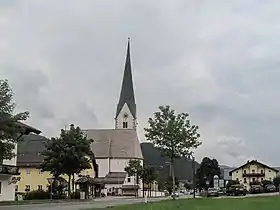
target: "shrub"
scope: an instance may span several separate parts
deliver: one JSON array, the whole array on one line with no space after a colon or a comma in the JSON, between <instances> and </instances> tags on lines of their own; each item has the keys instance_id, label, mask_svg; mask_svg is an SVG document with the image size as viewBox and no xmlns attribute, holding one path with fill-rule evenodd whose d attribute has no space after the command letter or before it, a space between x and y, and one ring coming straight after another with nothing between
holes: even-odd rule
<instances>
[{"instance_id":1,"label":"shrub","mask_svg":"<svg viewBox=\"0 0 280 210\"><path fill-rule=\"evenodd\" d=\"M25 200L37 200L48 199L49 197L49 193L43 190L37 190L33 191L27 192L25 196L24 195Z\"/></svg>"}]
</instances>

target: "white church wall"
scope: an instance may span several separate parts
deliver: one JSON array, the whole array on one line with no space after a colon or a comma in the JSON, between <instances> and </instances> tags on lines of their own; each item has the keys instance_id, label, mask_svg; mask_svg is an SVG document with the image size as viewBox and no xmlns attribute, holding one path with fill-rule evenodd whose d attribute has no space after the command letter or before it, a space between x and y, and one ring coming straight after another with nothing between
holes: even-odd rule
<instances>
[{"instance_id":1,"label":"white church wall","mask_svg":"<svg viewBox=\"0 0 280 210\"><path fill-rule=\"evenodd\" d=\"M96 161L99 167L99 177L104 177L108 174L109 170L109 160L107 159L96 159Z\"/></svg>"},{"instance_id":2,"label":"white church wall","mask_svg":"<svg viewBox=\"0 0 280 210\"><path fill-rule=\"evenodd\" d=\"M133 116L130 111L128 106L127 103L125 103L116 119L116 129L135 129L136 127L136 121L133 117ZM123 122L127 122L127 128L123 128ZM126 112L127 116L126 119L124 116Z\"/></svg>"}]
</instances>

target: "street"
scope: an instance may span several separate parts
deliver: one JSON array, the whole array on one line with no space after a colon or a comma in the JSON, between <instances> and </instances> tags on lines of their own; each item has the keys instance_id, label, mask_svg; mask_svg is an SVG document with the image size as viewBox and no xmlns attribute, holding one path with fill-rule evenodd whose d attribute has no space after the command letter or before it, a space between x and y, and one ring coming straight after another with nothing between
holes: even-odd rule
<instances>
[{"instance_id":1,"label":"street","mask_svg":"<svg viewBox=\"0 0 280 210\"><path fill-rule=\"evenodd\" d=\"M82 202L78 203L77 202L65 203L40 204L22 205L20 205L0 206L0 210L28 210L32 209L39 210L81 210L93 208L103 208L111 206L128 204L139 203L143 203L144 199L143 198L117 197L105 197L107 198L98 199L86 202ZM259 196L272 196L279 195L279 193L265 193L261 194L248 194L245 196L221 196L213 199L234 198L256 197ZM171 197L163 197L161 198L149 198L148 201L149 202L164 200L171 199ZM187 195L179 197L179 199L183 199L192 198L192 195ZM201 196L197 196L198 199Z\"/></svg>"}]
</instances>

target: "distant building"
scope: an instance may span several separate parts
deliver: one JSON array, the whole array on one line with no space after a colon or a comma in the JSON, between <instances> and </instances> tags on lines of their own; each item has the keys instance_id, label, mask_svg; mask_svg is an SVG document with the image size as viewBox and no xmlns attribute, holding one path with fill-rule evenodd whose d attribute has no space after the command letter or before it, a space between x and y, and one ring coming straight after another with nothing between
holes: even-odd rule
<instances>
[{"instance_id":1,"label":"distant building","mask_svg":"<svg viewBox=\"0 0 280 210\"><path fill-rule=\"evenodd\" d=\"M265 180L273 181L279 171L278 170L274 168L257 161L258 160L251 160L253 161L249 161L241 166L229 172L232 178L232 180L236 180L243 184L248 188L246 189L250 189L250 183L256 181L261 182Z\"/></svg>"}]
</instances>

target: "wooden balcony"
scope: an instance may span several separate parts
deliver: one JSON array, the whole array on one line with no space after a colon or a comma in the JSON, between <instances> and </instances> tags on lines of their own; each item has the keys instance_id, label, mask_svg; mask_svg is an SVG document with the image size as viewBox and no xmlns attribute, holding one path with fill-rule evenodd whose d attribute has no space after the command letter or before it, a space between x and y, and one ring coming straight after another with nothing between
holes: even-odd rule
<instances>
[{"instance_id":1,"label":"wooden balcony","mask_svg":"<svg viewBox=\"0 0 280 210\"><path fill-rule=\"evenodd\" d=\"M243 177L264 177L265 175L264 171L263 173L259 172L251 172L249 173L248 171L247 173L243 173Z\"/></svg>"},{"instance_id":2,"label":"wooden balcony","mask_svg":"<svg viewBox=\"0 0 280 210\"><path fill-rule=\"evenodd\" d=\"M10 165L1 164L0 167L0 174L15 175L20 175L19 170L20 169L16 166Z\"/></svg>"}]
</instances>

